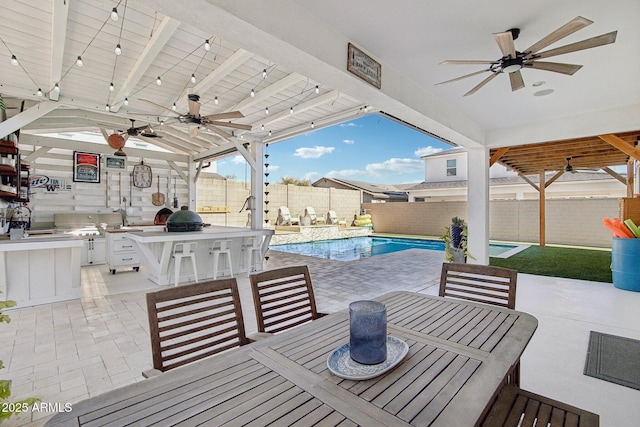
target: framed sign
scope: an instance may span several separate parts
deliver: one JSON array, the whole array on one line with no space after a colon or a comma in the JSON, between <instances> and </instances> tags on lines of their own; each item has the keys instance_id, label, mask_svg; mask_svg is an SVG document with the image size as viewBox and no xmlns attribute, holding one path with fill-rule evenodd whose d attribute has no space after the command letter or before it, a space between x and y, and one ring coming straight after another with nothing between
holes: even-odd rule
<instances>
[{"instance_id":1,"label":"framed sign","mask_svg":"<svg viewBox=\"0 0 640 427\"><path fill-rule=\"evenodd\" d=\"M126 171L127 169L126 157L110 155L105 156L105 167L108 169L113 169L121 171Z\"/></svg>"},{"instance_id":2,"label":"framed sign","mask_svg":"<svg viewBox=\"0 0 640 427\"><path fill-rule=\"evenodd\" d=\"M381 64L356 47L352 44L348 42L348 53L347 70L379 89L381 88Z\"/></svg>"},{"instance_id":3,"label":"framed sign","mask_svg":"<svg viewBox=\"0 0 640 427\"><path fill-rule=\"evenodd\" d=\"M75 151L73 153L73 182L81 182L100 183L100 155L98 154Z\"/></svg>"}]
</instances>

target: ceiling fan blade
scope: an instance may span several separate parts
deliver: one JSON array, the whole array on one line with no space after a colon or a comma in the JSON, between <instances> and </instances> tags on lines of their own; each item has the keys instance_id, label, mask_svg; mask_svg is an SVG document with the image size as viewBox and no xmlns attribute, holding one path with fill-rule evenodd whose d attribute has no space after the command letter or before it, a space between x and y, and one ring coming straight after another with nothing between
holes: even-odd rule
<instances>
[{"instance_id":1,"label":"ceiling fan blade","mask_svg":"<svg viewBox=\"0 0 640 427\"><path fill-rule=\"evenodd\" d=\"M617 35L617 30L609 33L564 46L536 54L534 58L546 58L558 55L574 52L604 45L614 43Z\"/></svg>"},{"instance_id":2,"label":"ceiling fan blade","mask_svg":"<svg viewBox=\"0 0 640 427\"><path fill-rule=\"evenodd\" d=\"M142 101L150 104L163 109L169 112L178 116L182 115L181 114L169 108L163 106L154 102L144 99L139 99Z\"/></svg>"},{"instance_id":3,"label":"ceiling fan blade","mask_svg":"<svg viewBox=\"0 0 640 427\"><path fill-rule=\"evenodd\" d=\"M228 122L212 121L206 121L206 124L210 124L210 125L226 127L245 130L251 130L253 126L249 125L232 123Z\"/></svg>"},{"instance_id":4,"label":"ceiling fan blade","mask_svg":"<svg viewBox=\"0 0 640 427\"><path fill-rule=\"evenodd\" d=\"M509 76L512 91L515 91L524 88L525 86L523 79L522 74L520 70L508 74L510 75Z\"/></svg>"},{"instance_id":5,"label":"ceiling fan blade","mask_svg":"<svg viewBox=\"0 0 640 427\"><path fill-rule=\"evenodd\" d=\"M188 103L189 113L193 116L199 116L200 112L200 108L201 106L200 102L195 101L191 99L188 99Z\"/></svg>"},{"instance_id":6,"label":"ceiling fan blade","mask_svg":"<svg viewBox=\"0 0 640 427\"><path fill-rule=\"evenodd\" d=\"M538 61L534 61L533 63L529 64L525 64L525 67L554 72L570 75L572 75L580 69L583 65L579 65L560 63Z\"/></svg>"},{"instance_id":7,"label":"ceiling fan blade","mask_svg":"<svg viewBox=\"0 0 640 427\"><path fill-rule=\"evenodd\" d=\"M499 75L499 73L492 73L492 75L491 75L485 79L469 91L468 92L464 94L464 96L468 96L473 94L475 93L481 88L488 83L493 79Z\"/></svg>"},{"instance_id":8,"label":"ceiling fan blade","mask_svg":"<svg viewBox=\"0 0 640 427\"><path fill-rule=\"evenodd\" d=\"M571 34L593 23L594 22L580 16L578 16L562 26L540 40L525 50L524 51L527 56L534 54L542 49Z\"/></svg>"},{"instance_id":9,"label":"ceiling fan blade","mask_svg":"<svg viewBox=\"0 0 640 427\"><path fill-rule=\"evenodd\" d=\"M190 125L189 127L188 134L189 138L192 138L197 137L198 133L198 126L196 125Z\"/></svg>"},{"instance_id":10,"label":"ceiling fan blade","mask_svg":"<svg viewBox=\"0 0 640 427\"><path fill-rule=\"evenodd\" d=\"M488 71L492 71L489 69L485 69L469 74L465 75L449 80L445 81L435 84L436 86L461 80L470 77L487 72Z\"/></svg>"},{"instance_id":11,"label":"ceiling fan blade","mask_svg":"<svg viewBox=\"0 0 640 427\"><path fill-rule=\"evenodd\" d=\"M474 64L489 65L498 63L496 61L484 60L445 60L440 63L440 65L453 65L464 64L462 65L470 64Z\"/></svg>"},{"instance_id":12,"label":"ceiling fan blade","mask_svg":"<svg viewBox=\"0 0 640 427\"><path fill-rule=\"evenodd\" d=\"M509 31L499 33L494 33L493 35L504 57L508 56L512 58L516 58L516 52L513 38L513 34Z\"/></svg>"},{"instance_id":13,"label":"ceiling fan blade","mask_svg":"<svg viewBox=\"0 0 640 427\"><path fill-rule=\"evenodd\" d=\"M205 124L204 126L208 129L217 134L228 140L232 139L232 135L214 126L209 125Z\"/></svg>"},{"instance_id":14,"label":"ceiling fan blade","mask_svg":"<svg viewBox=\"0 0 640 427\"><path fill-rule=\"evenodd\" d=\"M239 111L233 111L231 112L227 112L223 113L213 114L206 116L203 117L204 119L211 120L227 119L236 118L242 118L245 116Z\"/></svg>"}]
</instances>

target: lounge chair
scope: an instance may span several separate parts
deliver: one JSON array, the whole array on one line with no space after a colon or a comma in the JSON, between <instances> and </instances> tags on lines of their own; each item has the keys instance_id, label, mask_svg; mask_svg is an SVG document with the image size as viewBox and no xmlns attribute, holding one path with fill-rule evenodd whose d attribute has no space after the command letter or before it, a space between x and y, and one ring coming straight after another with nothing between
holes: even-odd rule
<instances>
[{"instance_id":1,"label":"lounge chair","mask_svg":"<svg viewBox=\"0 0 640 427\"><path fill-rule=\"evenodd\" d=\"M281 206L278 210L278 215L276 221L276 225L280 225L282 226L289 225L287 226L294 225L300 225L300 219L297 217L292 217L289 210L287 206Z\"/></svg>"},{"instance_id":2,"label":"lounge chair","mask_svg":"<svg viewBox=\"0 0 640 427\"><path fill-rule=\"evenodd\" d=\"M304 215L305 223L308 222L310 226L311 225L317 225L318 221L318 217L317 216L314 208L309 206L305 208Z\"/></svg>"},{"instance_id":3,"label":"lounge chair","mask_svg":"<svg viewBox=\"0 0 640 427\"><path fill-rule=\"evenodd\" d=\"M346 227L346 219L340 220L339 220L337 215L335 211L330 209L327 213L326 218L326 224L329 225L339 225L343 227Z\"/></svg>"}]
</instances>

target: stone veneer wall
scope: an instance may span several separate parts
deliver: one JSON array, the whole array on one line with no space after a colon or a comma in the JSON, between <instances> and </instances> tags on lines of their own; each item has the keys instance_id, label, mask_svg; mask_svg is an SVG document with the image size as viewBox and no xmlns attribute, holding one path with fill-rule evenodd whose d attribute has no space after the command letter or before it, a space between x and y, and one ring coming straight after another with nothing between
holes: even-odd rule
<instances>
[{"instance_id":1,"label":"stone veneer wall","mask_svg":"<svg viewBox=\"0 0 640 427\"><path fill-rule=\"evenodd\" d=\"M619 213L619 200L614 198L594 198L592 199L551 199L546 201L546 243L611 248L612 234L601 224L604 217L617 217ZM408 202L388 204L371 203L361 205L372 217L375 232L432 236L440 236L454 215L467 219L467 202ZM496 240L537 243L539 239L539 225L538 208L539 204L537 200L497 200L490 202L490 238Z\"/></svg>"},{"instance_id":2,"label":"stone veneer wall","mask_svg":"<svg viewBox=\"0 0 640 427\"><path fill-rule=\"evenodd\" d=\"M365 236L372 234L370 229L362 227L357 227L341 228L336 225L323 226L318 226L289 227L291 231L281 233L278 231L272 238L270 244L273 245L295 243L302 243L314 241Z\"/></svg>"}]
</instances>

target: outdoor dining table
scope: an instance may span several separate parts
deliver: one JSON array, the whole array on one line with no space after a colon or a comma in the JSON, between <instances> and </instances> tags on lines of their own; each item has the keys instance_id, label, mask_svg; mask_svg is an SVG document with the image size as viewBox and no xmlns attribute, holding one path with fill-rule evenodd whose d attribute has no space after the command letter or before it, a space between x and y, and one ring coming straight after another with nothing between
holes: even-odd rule
<instances>
[{"instance_id":1,"label":"outdoor dining table","mask_svg":"<svg viewBox=\"0 0 640 427\"><path fill-rule=\"evenodd\" d=\"M529 314L493 306L397 290L375 298L387 306L387 333L407 343L409 350L403 361L389 371L368 380L349 380L336 376L328 369L327 358L336 349L349 342L349 311L343 310L290 330L74 404L71 412L55 414L46 426L141 425L263 425L382 426L473 426L481 422L493 399L504 383L505 376L518 361L537 326L537 320Z\"/></svg>"}]
</instances>

